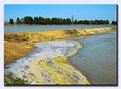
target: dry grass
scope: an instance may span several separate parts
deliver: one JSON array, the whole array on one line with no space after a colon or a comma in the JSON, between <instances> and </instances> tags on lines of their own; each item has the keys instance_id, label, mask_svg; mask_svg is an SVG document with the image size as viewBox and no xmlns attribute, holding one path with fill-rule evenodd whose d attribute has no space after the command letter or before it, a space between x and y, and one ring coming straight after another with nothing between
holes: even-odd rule
<instances>
[{"instance_id":1,"label":"dry grass","mask_svg":"<svg viewBox=\"0 0 121 89\"><path fill-rule=\"evenodd\" d=\"M83 29L69 30L58 30L54 31L40 32L25 32L17 33L9 34L5 34L5 41L14 42L27 42L29 43L32 42L30 43L35 42L39 42L48 41L60 39L70 38L82 36L92 35L106 33L116 31L116 29L114 28L99 28L97 29L93 29L83 30L85 29L81 30Z\"/></svg>"},{"instance_id":2,"label":"dry grass","mask_svg":"<svg viewBox=\"0 0 121 89\"><path fill-rule=\"evenodd\" d=\"M63 39L76 37L85 36L99 34L107 33L111 32L116 31L116 28L99 28L101 29L97 28L99 29L93 29L83 30L85 29L81 30L83 29L67 30L58 30L54 31L40 32L23 32L19 33L7 34L4 35L5 41L5 64L8 64L19 58L23 57L29 53L30 52L34 50L34 49L35 48L30 45L28 45L36 42L50 41L59 39Z\"/></svg>"},{"instance_id":3,"label":"dry grass","mask_svg":"<svg viewBox=\"0 0 121 89\"><path fill-rule=\"evenodd\" d=\"M81 34L76 30L56 30L58 31L54 31L40 32L29 32L19 33L9 34L5 34L5 35L4 38L5 36L5 41L14 42L38 42L49 41L59 39L69 38L81 36Z\"/></svg>"},{"instance_id":4,"label":"dry grass","mask_svg":"<svg viewBox=\"0 0 121 89\"><path fill-rule=\"evenodd\" d=\"M5 52L4 57L4 64L8 64L22 57L23 57L35 49L34 47L24 43L15 43L5 42L4 45L5 45L4 54Z\"/></svg>"}]
</instances>

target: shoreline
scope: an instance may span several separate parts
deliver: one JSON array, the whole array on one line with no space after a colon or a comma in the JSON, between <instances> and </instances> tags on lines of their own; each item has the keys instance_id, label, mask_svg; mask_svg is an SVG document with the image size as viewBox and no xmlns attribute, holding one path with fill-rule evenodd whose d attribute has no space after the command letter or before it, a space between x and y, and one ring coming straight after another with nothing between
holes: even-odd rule
<instances>
[{"instance_id":1,"label":"shoreline","mask_svg":"<svg viewBox=\"0 0 121 89\"><path fill-rule=\"evenodd\" d=\"M9 61L14 62L11 60L17 60L19 58L23 57L32 52L32 50L28 51L30 50L27 51L29 52L25 52L22 50L24 49L19 46L24 46L25 51L29 48L29 49L33 49L33 50L37 48L35 48L33 47L33 43L43 42L52 41L56 40L69 39L77 37L83 37L93 35L108 33L115 31L116 31L116 28L98 28L96 29L85 29L87 30L83 29L82 31L82 29L66 30L58 30L54 31L40 32L21 32L9 34L5 34L4 36L5 52L4 57L5 55L5 63L4 61L5 65L7 61ZM11 47L9 46L14 45L14 47ZM13 52L14 50L14 54ZM19 54L21 55L18 55Z\"/></svg>"},{"instance_id":2,"label":"shoreline","mask_svg":"<svg viewBox=\"0 0 121 89\"><path fill-rule=\"evenodd\" d=\"M56 41L59 40L69 39L77 37L86 36L92 35L101 34L112 32L116 30L117 29L111 28L102 28L100 29L90 29L89 31L87 30L82 30L78 29L74 30L68 30L64 31L62 30L43 32L29 32L19 33L9 34L5 34L5 44L6 42L10 43L13 43L17 45L15 46L19 45L21 42L22 44L25 43L26 45L33 46L34 43L43 42L53 41L56 40ZM70 64L74 69L78 69L78 70L84 77L84 73L82 72L72 63L71 62L69 58L71 56L72 56L78 52L76 49L76 53L73 49L73 53L72 51L68 56L67 54L66 59L65 57L62 57L62 59L64 58L66 61L67 59L67 65L69 62L69 66ZM80 43L76 41L79 47L80 44L81 46L81 43L79 44ZM9 50L12 51L14 49L16 50L16 47L14 48ZM20 49L22 48L18 49L22 51L24 51ZM87 84L89 83L90 85L89 80ZM59 34L58 36L55 34ZM17 55L19 54L15 54L13 55ZM86 76L85 79L86 80L87 80ZM22 54L25 55L26 57L26 54ZM41 37L44 36L43 38ZM55 36L54 38L52 37ZM59 61L61 62L60 59ZM45 62L47 62L46 60ZM53 71L55 71L54 69ZM55 60L56 62L56 59Z\"/></svg>"},{"instance_id":3,"label":"shoreline","mask_svg":"<svg viewBox=\"0 0 121 89\"><path fill-rule=\"evenodd\" d=\"M70 66L71 65L83 75L84 75L86 79L89 83L89 85L93 84L91 82L91 80L89 80L88 76L83 72L85 71L80 70L82 69L77 66L72 62L71 61L69 57L68 60L70 62Z\"/></svg>"},{"instance_id":4,"label":"shoreline","mask_svg":"<svg viewBox=\"0 0 121 89\"><path fill-rule=\"evenodd\" d=\"M71 67L74 68L73 72L75 70L79 71L81 75L80 77L83 77L85 81L86 80L86 81L84 85L86 84L87 85L91 83L88 81L88 79L85 77L84 73L80 70L72 62L71 63L69 58L70 56L76 55L80 48L82 48L82 46L80 42L75 41L78 45L79 48L73 52L72 51L69 54L66 55L61 57L57 57L57 58L52 59L54 63L56 61L59 59L62 59L58 61L62 62L62 64L61 65L63 65L63 60L65 65L66 64ZM56 65L58 65L58 63L57 64L55 63ZM59 85L61 85L60 83ZM50 59L48 60L49 61ZM67 58L65 59L65 58ZM70 71L71 72L71 70ZM44 60L43 60L44 61ZM46 61L46 60L45 60ZM46 65L46 64L45 64ZM79 77L79 76L78 77ZM69 82L68 82L69 83ZM65 83L64 83L65 84ZM86 83L87 83L87 84Z\"/></svg>"},{"instance_id":5,"label":"shoreline","mask_svg":"<svg viewBox=\"0 0 121 89\"><path fill-rule=\"evenodd\" d=\"M35 59L30 62L30 67L29 65L30 69L32 75L33 73L35 77L35 80L34 78L31 83L31 80L30 82L31 78L30 76L30 80L29 79L28 81L29 77L27 78L28 82L28 84L44 84L44 80L45 82L45 84L60 84L58 85L65 84L83 84L85 85L90 84L87 80L87 78L83 75L81 71L79 70L70 62L69 61L68 57L73 55L77 53L82 46L77 42L76 41L72 41L70 40L69 42L65 40L66 41L56 41L55 42L59 43L54 46L56 47L56 45L60 46L60 48L63 44L63 42L65 43L64 44L68 46L69 44L71 48L72 47L72 50L68 51L67 54L63 55L64 56L60 56L49 58L52 56L48 57L50 56L46 57L50 59L48 59L44 58L44 60L42 59L43 60L38 60L38 58ZM45 80L40 79L43 78L44 74L43 75L42 77L40 72L45 72L46 76L47 77L44 77ZM20 78L22 79L21 74L20 75L21 71L19 74L19 71L13 71L13 73L17 73ZM21 64L20 60L22 60L20 59L15 63L19 62ZM48 80L47 76L53 80ZM39 76L41 76L41 78L37 79L36 78ZM8 67L12 67L13 63L11 66L11 63ZM53 42L47 42L49 43L48 44L52 45L51 43ZM17 64L18 68L16 69L21 70L23 69L19 69L19 67ZM74 42L75 46L74 45L70 42ZM4 70L7 71L9 73L10 70ZM40 55L37 55L35 56L40 57ZM39 64L41 64L42 68L41 68ZM48 43L46 43L45 43L42 45L47 44ZM25 64L24 62L25 58L24 61L22 58L24 64ZM28 74L26 77L29 76ZM39 82L39 83L37 82L38 80ZM52 48L53 50L53 45ZM61 42L61 46L60 43ZM53 55L52 53L51 55ZM57 82L56 80L57 78ZM74 46L74 49L73 47ZM14 66L15 68L15 65ZM36 69L38 70L35 70ZM27 73L27 70L26 71ZM50 75L51 74L53 75ZM71 77L68 77L69 76ZM71 79L73 80L70 80Z\"/></svg>"},{"instance_id":6,"label":"shoreline","mask_svg":"<svg viewBox=\"0 0 121 89\"><path fill-rule=\"evenodd\" d=\"M88 24L90 25L86 24L67 24L60 25L62 24L59 25L55 24L57 25L52 24L52 25L51 24L43 25L45 24L41 25L43 24L38 25L32 24L34 25L21 24L12 24L14 25L8 24L4 24L4 26L66 26L67 25L67 26L76 25L83 25L87 26L92 25L93 26L94 25L98 25L103 26L107 25L112 26L110 25L115 26L117 25L109 24Z\"/></svg>"},{"instance_id":7,"label":"shoreline","mask_svg":"<svg viewBox=\"0 0 121 89\"><path fill-rule=\"evenodd\" d=\"M17 42L21 42L24 43L22 42L30 43L43 42L56 40L61 39L65 39L78 37L85 36L94 35L107 33L112 32L118 30L115 28L97 28L93 29L81 29L65 30L57 30L53 31L39 32L22 32L7 34L4 35L5 41L12 42L16 43L15 42L19 43Z\"/></svg>"},{"instance_id":8,"label":"shoreline","mask_svg":"<svg viewBox=\"0 0 121 89\"><path fill-rule=\"evenodd\" d=\"M77 52L74 52L76 53L69 56L68 57L68 61L70 64L72 66L77 70L83 75L84 75L86 79L89 83L90 85L91 83L91 82L88 78L83 71L82 72L80 68L77 67L79 66L76 66L72 61L71 63L70 57L79 53L79 51L79 50L84 47L82 43L76 40L76 41L78 44L78 46L79 44L81 48L79 49L78 50ZM75 40L74 39L74 41L75 41Z\"/></svg>"},{"instance_id":9,"label":"shoreline","mask_svg":"<svg viewBox=\"0 0 121 89\"><path fill-rule=\"evenodd\" d=\"M114 58L116 58L115 54L116 56L115 50L114 49L116 48L116 44L115 42L117 33L116 32L114 33L114 32L112 33L102 34L89 37L85 39L76 39L83 43L84 48L81 50L80 50L79 54L75 55L70 58L73 63L81 70L85 72L85 74L90 81L91 79L91 84L114 84L115 86L116 82L116 75L115 77L116 73L115 68L116 64L115 63L116 63L116 59ZM108 65L112 66L110 67L106 66ZM103 50L105 50L104 54L103 51ZM100 75L100 79L99 77L98 75ZM114 50L114 51L112 51L110 50ZM97 74L97 76L94 75ZM114 65L111 64L113 64L114 62ZM101 65L106 65L104 66ZM99 48L99 52L98 50ZM92 52L93 51L95 52ZM111 54L112 53L114 54ZM106 77L107 76L109 77Z\"/></svg>"}]
</instances>

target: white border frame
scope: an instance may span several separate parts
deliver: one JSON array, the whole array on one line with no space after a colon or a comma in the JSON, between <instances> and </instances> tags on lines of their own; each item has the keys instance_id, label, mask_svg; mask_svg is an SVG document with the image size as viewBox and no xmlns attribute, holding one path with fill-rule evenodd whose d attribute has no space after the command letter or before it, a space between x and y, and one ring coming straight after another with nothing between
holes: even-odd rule
<instances>
[{"instance_id":1,"label":"white border frame","mask_svg":"<svg viewBox=\"0 0 121 89\"><path fill-rule=\"evenodd\" d=\"M113 4L119 3L120 0L4 0L4 3L7 4L39 4L37 3L41 4L39 3L44 4L110 4L108 3Z\"/></svg>"},{"instance_id":2,"label":"white border frame","mask_svg":"<svg viewBox=\"0 0 121 89\"><path fill-rule=\"evenodd\" d=\"M70 88L74 89L77 88L75 89L79 88L77 89L81 88L85 89L89 88L93 89L102 88L100 89L105 88L111 89L116 88L120 89L121 87L121 80L120 82L121 78L120 76L121 68L120 70L121 66L121 60L120 62L121 55L120 57L121 53L121 47L120 49L121 41L121 35L120 37L121 33L121 0L0 0L0 55L1 53L0 58L0 89L17 89L24 88L29 89L33 89L37 88L36 89L40 88L45 89L45 88L48 89L48 88L52 89L56 88L54 89L66 88L70 89ZM118 41L119 39L118 44L119 42L118 47L119 45L118 49L119 53L118 51L119 55L118 53L119 56L118 61L118 87L112 87L114 86L108 87L106 87L102 86L104 87L92 86L81 86L75 87L77 86L70 87L66 87L68 86L64 87L65 86L60 87L54 86L56 87L50 87L52 86L47 87L43 86L45 87L37 86L39 87L32 87L34 86L28 87L4 87L4 79L3 81L4 75L3 77L4 73L3 75L4 62L3 59L4 61L4 39L3 41L4 33L4 23L3 25L4 21L4 4L118 4L118 22L119 20L118 24L119 22L118 29L119 30L118 33L119 38Z\"/></svg>"}]
</instances>

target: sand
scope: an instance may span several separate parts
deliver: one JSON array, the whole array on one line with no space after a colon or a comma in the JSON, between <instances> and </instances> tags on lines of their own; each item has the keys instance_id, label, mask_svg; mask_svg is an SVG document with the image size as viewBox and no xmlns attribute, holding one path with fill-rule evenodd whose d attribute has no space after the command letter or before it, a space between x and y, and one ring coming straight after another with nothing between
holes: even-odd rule
<instances>
[{"instance_id":1,"label":"sand","mask_svg":"<svg viewBox=\"0 0 121 89\"><path fill-rule=\"evenodd\" d=\"M82 46L78 42L70 40L62 40L58 41L53 41L38 43L34 44L35 46L36 47L37 47L35 51L29 55L18 60L14 63L12 63L8 65L5 66L8 68L5 68L5 75L8 76L9 76L14 79L19 79L19 78L24 80L27 81L26 84L35 84L33 85L40 84L89 84L89 83L85 76L74 67L73 67L71 63L68 62L68 57L76 53ZM12 72L12 76L11 74Z\"/></svg>"},{"instance_id":2,"label":"sand","mask_svg":"<svg viewBox=\"0 0 121 89\"><path fill-rule=\"evenodd\" d=\"M83 36L94 35L98 34L102 34L112 32L117 30L114 28L99 28L97 29L84 29L66 30L62 30L43 32L26 32L9 34L5 34L5 64L7 64L5 68L5 75L9 76L14 79L21 79L27 82L25 83L28 84L74 84L90 84L86 77L82 74L80 70L79 70L68 61L68 57L73 55L77 53L78 51L82 46L82 45L75 41L71 40L62 40L60 39L65 39Z\"/></svg>"}]
</instances>

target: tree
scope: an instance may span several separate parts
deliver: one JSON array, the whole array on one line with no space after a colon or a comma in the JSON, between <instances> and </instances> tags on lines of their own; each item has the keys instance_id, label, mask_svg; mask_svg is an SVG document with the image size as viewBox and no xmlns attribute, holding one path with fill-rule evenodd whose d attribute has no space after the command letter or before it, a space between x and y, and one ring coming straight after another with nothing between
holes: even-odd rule
<instances>
[{"instance_id":1,"label":"tree","mask_svg":"<svg viewBox=\"0 0 121 89\"><path fill-rule=\"evenodd\" d=\"M16 23L17 24L21 24L21 22L19 18L17 18Z\"/></svg>"},{"instance_id":2,"label":"tree","mask_svg":"<svg viewBox=\"0 0 121 89\"><path fill-rule=\"evenodd\" d=\"M117 21L115 21L115 26L117 23Z\"/></svg>"},{"instance_id":3,"label":"tree","mask_svg":"<svg viewBox=\"0 0 121 89\"><path fill-rule=\"evenodd\" d=\"M71 19L67 18L66 20L66 24L72 24Z\"/></svg>"},{"instance_id":4,"label":"tree","mask_svg":"<svg viewBox=\"0 0 121 89\"><path fill-rule=\"evenodd\" d=\"M38 20L38 24L46 24L45 21L45 19L43 17L39 16Z\"/></svg>"},{"instance_id":5,"label":"tree","mask_svg":"<svg viewBox=\"0 0 121 89\"><path fill-rule=\"evenodd\" d=\"M25 16L23 20L24 24L33 24L34 22L33 18L30 16L26 16L26 18Z\"/></svg>"},{"instance_id":6,"label":"tree","mask_svg":"<svg viewBox=\"0 0 121 89\"><path fill-rule=\"evenodd\" d=\"M38 17L34 17L34 24L39 24L39 18Z\"/></svg>"},{"instance_id":7,"label":"tree","mask_svg":"<svg viewBox=\"0 0 121 89\"><path fill-rule=\"evenodd\" d=\"M78 24L76 19L75 18L74 24Z\"/></svg>"},{"instance_id":8,"label":"tree","mask_svg":"<svg viewBox=\"0 0 121 89\"><path fill-rule=\"evenodd\" d=\"M27 25L31 24L29 25L33 24L37 24L36 25L40 24L47 25L49 24L54 25L55 24L56 25L71 24L72 24L72 22L71 18L55 18L57 17L50 18L46 18L39 16L40 17L37 16L32 18L31 16L26 16L23 18L19 18L19 16L16 20L16 24L29 24ZM73 24L82 24L91 25L89 24L95 25L106 24L110 24L108 20L76 20L76 18L73 22ZM14 24L13 18L12 20L11 17L9 23L12 24ZM117 24L117 21L112 21L111 25L112 24Z\"/></svg>"},{"instance_id":9,"label":"tree","mask_svg":"<svg viewBox=\"0 0 121 89\"><path fill-rule=\"evenodd\" d=\"M115 24L115 20L114 22L113 20L111 24Z\"/></svg>"},{"instance_id":10,"label":"tree","mask_svg":"<svg viewBox=\"0 0 121 89\"><path fill-rule=\"evenodd\" d=\"M111 24L116 25L117 23L118 22L113 20L111 23Z\"/></svg>"},{"instance_id":11,"label":"tree","mask_svg":"<svg viewBox=\"0 0 121 89\"><path fill-rule=\"evenodd\" d=\"M21 23L22 25L24 23L24 19L22 17L20 21Z\"/></svg>"},{"instance_id":12,"label":"tree","mask_svg":"<svg viewBox=\"0 0 121 89\"><path fill-rule=\"evenodd\" d=\"M10 17L9 24L14 24L14 20L11 18Z\"/></svg>"},{"instance_id":13,"label":"tree","mask_svg":"<svg viewBox=\"0 0 121 89\"><path fill-rule=\"evenodd\" d=\"M53 17L51 20L51 24L58 24L58 19Z\"/></svg>"},{"instance_id":14,"label":"tree","mask_svg":"<svg viewBox=\"0 0 121 89\"><path fill-rule=\"evenodd\" d=\"M110 23L107 19L105 22L105 24L109 24Z\"/></svg>"}]
</instances>

